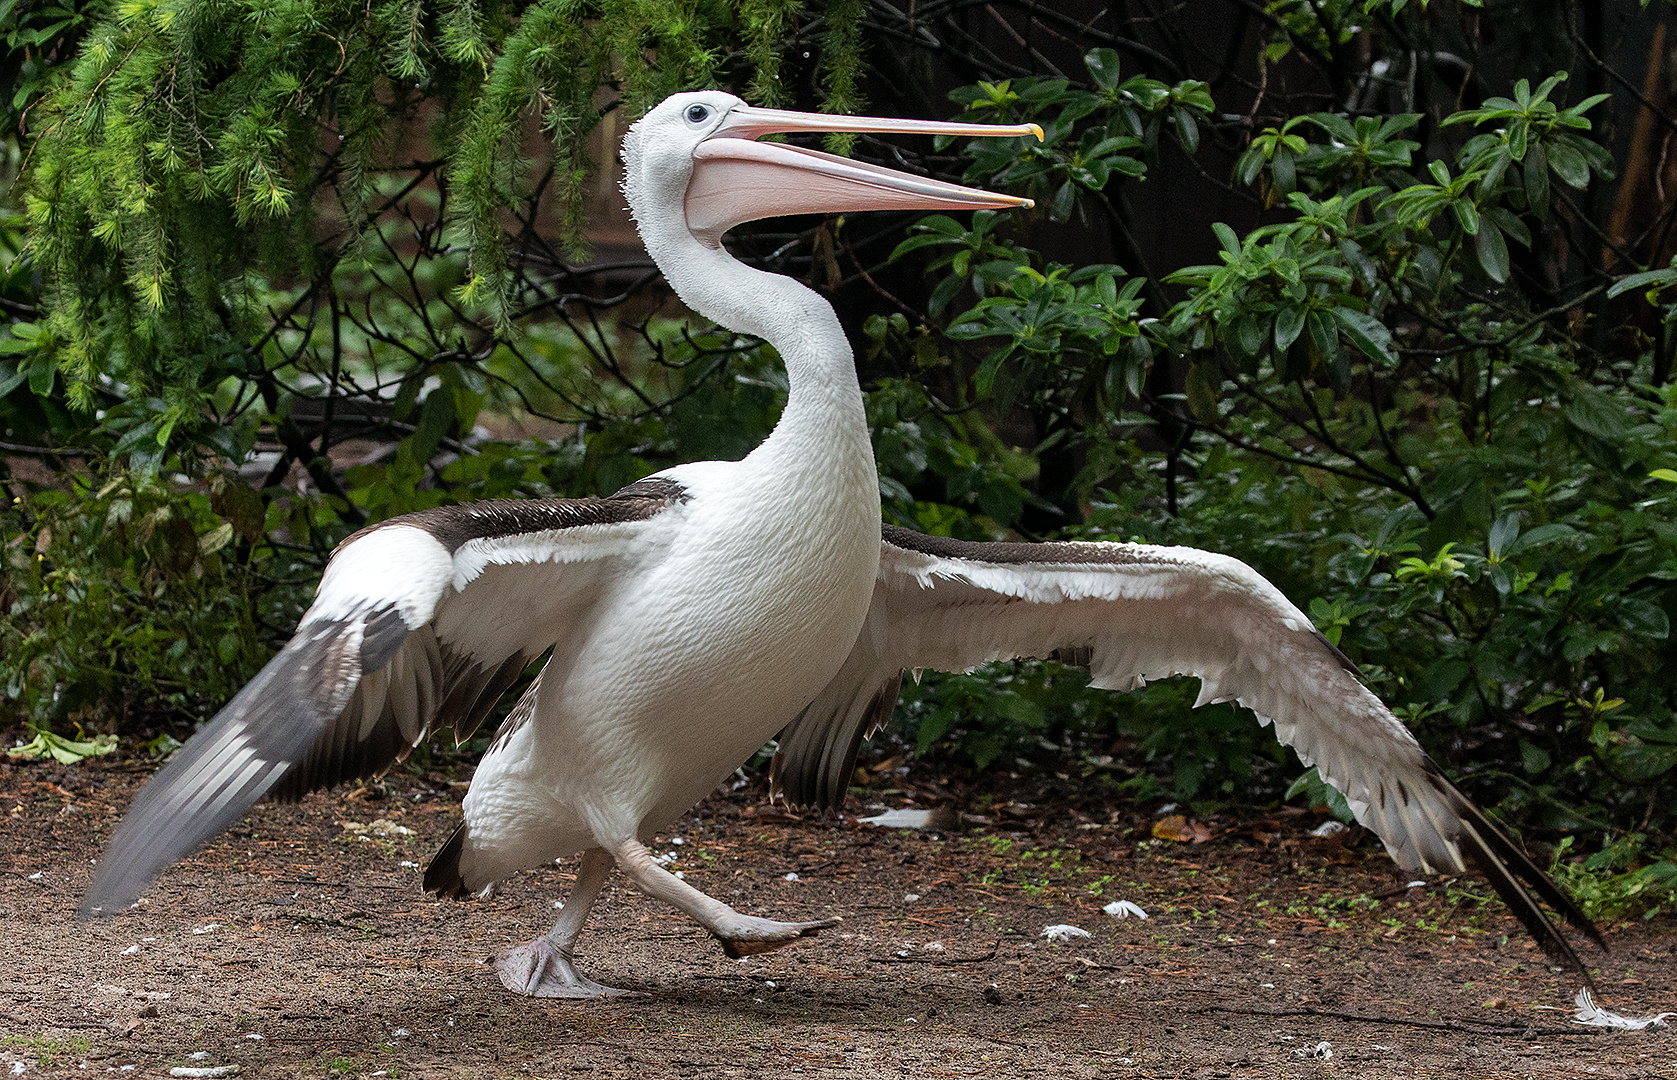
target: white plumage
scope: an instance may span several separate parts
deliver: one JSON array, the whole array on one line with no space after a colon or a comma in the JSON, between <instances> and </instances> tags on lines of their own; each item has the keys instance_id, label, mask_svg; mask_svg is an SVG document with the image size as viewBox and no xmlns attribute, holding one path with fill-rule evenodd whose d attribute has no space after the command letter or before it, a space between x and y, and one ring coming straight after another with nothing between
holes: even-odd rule
<instances>
[{"instance_id":1,"label":"white plumage","mask_svg":"<svg viewBox=\"0 0 1677 1080\"><path fill-rule=\"evenodd\" d=\"M1578 967L1568 945L1517 879L1594 933L1578 910L1443 778L1400 724L1284 595L1238 560L1190 549L1118 544L962 544L881 526L875 469L852 357L832 308L802 284L738 264L719 244L731 224L782 213L908 207L1013 206L1020 201L752 139L772 131L909 130L1019 136L1029 130L818 116L755 109L722 92L675 95L632 128L625 142L626 191L647 248L685 303L733 330L766 337L787 364L789 399L774 433L745 460L680 465L602 499L491 503L426 511L366 529L340 546L293 641L144 789L102 860L84 907L109 912L132 901L158 872L229 825L265 794L289 797L387 767L438 726L466 737L533 659L551 658L509 716L474 776L461 827L426 871L426 888L466 897L521 869L582 851L574 893L551 932L501 956L501 979L519 993L580 997L614 993L575 972L571 949L607 872L616 865L641 889L686 911L735 955L773 949L833 922L781 923L742 914L669 874L642 845L784 727L775 783L796 803L839 803L864 732L889 717L904 669L967 670L990 660L1068 652L1088 662L1095 685L1124 690L1173 673L1198 675L1204 701L1237 700L1258 712L1336 787L1407 869L1481 868L1543 944Z\"/></svg>"}]
</instances>

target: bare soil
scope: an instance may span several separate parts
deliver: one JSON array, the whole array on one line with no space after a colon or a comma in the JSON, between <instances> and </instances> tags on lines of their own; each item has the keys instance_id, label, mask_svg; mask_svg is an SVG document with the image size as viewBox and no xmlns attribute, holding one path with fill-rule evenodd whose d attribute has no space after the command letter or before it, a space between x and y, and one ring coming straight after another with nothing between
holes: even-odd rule
<instances>
[{"instance_id":1,"label":"bare soil","mask_svg":"<svg viewBox=\"0 0 1677 1080\"><path fill-rule=\"evenodd\" d=\"M1204 844L1152 839L1156 809L1104 810L1040 777L960 800L970 817L940 832L883 829L847 816L801 819L764 804L760 787L715 794L653 847L698 886L747 912L790 920L840 914L843 926L779 952L735 962L689 921L613 879L580 945L583 971L643 996L584 1004L520 999L502 989L488 961L497 950L545 931L571 879L564 865L519 875L492 898L457 904L420 894L420 868L458 820L459 778L401 776L289 805L260 805L241 826L163 876L139 907L102 923L78 923L73 912L95 856L152 766L109 758L73 766L0 760L0 1075L171 1075L171 1069L239 1065L242 1077L712 1077L1506 1077L1677 1078L1677 1034L1586 1029L1569 1023L1576 981L1549 968L1505 910L1470 880L1409 887L1367 837L1311 838L1320 817L1304 813L1208 822ZM1604 1006L1629 1014L1677 1007L1677 922L1609 926L1610 957L1592 951ZM862 804L948 803L948 792L884 770ZM1115 899L1138 903L1150 918L1110 918L1101 907ZM1042 929L1071 923L1090 935L1051 945Z\"/></svg>"}]
</instances>

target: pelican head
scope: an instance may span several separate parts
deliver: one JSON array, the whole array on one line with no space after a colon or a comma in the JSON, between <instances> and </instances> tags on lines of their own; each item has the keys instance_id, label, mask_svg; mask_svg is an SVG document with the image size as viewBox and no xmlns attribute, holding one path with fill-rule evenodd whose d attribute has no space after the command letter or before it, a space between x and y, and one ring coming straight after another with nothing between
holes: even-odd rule
<instances>
[{"instance_id":1,"label":"pelican head","mask_svg":"<svg viewBox=\"0 0 1677 1080\"><path fill-rule=\"evenodd\" d=\"M977 190L780 143L757 143L766 134L796 132L860 132L1043 137L1037 124L1009 126L812 114L754 107L723 91L700 91L671 95L630 128L624 142L625 194L650 249L658 247L667 232L679 230L706 247L716 249L728 228L749 221L781 215L892 209L965 209L1031 206L1028 199Z\"/></svg>"}]
</instances>

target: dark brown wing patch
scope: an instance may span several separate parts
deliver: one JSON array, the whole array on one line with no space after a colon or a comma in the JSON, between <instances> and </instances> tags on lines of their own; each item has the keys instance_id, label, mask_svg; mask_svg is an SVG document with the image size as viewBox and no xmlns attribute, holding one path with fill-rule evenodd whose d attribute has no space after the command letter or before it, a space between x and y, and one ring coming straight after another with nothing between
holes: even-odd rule
<instances>
[{"instance_id":1,"label":"dark brown wing patch","mask_svg":"<svg viewBox=\"0 0 1677 1080\"><path fill-rule=\"evenodd\" d=\"M469 740L503 694L517 681L532 657L520 654L488 666L443 648L440 669L419 659L405 675L412 686L391 688L376 718L364 717L360 693L309 749L306 758L273 789L274 797L293 800L310 791L377 774L405 757L414 743L434 729L452 727L457 743ZM436 508L390 519L353 534L341 547L390 525L422 527L452 553L471 540L592 525L644 520L689 497L678 482L650 477L629 485L606 498L530 500L498 500ZM361 650L364 675L381 671L412 636L394 606L365 619ZM414 706L417 716L404 717L402 701Z\"/></svg>"},{"instance_id":2,"label":"dark brown wing patch","mask_svg":"<svg viewBox=\"0 0 1677 1080\"><path fill-rule=\"evenodd\" d=\"M964 541L951 538L929 536L886 523L882 528L882 540L896 547L935 557L999 564L1041 563L1062 565L1079 564L1123 565L1145 562L1140 558L1130 554L1119 545L1100 545L1073 543L1025 543Z\"/></svg>"},{"instance_id":3,"label":"dark brown wing patch","mask_svg":"<svg viewBox=\"0 0 1677 1080\"><path fill-rule=\"evenodd\" d=\"M511 536L590 525L617 524L648 519L670 506L688 500L686 490L676 481L652 477L628 485L606 498L498 500L441 507L391 518L360 530L341 543L340 549L373 532L396 525L416 527L429 533L452 554L470 540Z\"/></svg>"}]
</instances>

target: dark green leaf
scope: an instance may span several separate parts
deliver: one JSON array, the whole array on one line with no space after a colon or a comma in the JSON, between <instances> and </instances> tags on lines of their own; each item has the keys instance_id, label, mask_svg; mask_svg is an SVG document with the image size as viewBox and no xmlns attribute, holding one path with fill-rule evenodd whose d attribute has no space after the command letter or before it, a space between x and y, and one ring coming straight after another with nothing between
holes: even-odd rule
<instances>
[{"instance_id":1,"label":"dark green leaf","mask_svg":"<svg viewBox=\"0 0 1677 1080\"><path fill-rule=\"evenodd\" d=\"M1623 598L1616 605L1620 626L1626 633L1645 638L1664 640L1669 636L1669 620L1665 612L1658 606L1646 600L1635 598Z\"/></svg>"},{"instance_id":2,"label":"dark green leaf","mask_svg":"<svg viewBox=\"0 0 1677 1080\"><path fill-rule=\"evenodd\" d=\"M1479 263L1489 277L1499 283L1507 282L1510 272L1509 254L1505 240L1500 229L1487 218L1482 218L1475 240L1475 248Z\"/></svg>"},{"instance_id":3,"label":"dark green leaf","mask_svg":"<svg viewBox=\"0 0 1677 1080\"><path fill-rule=\"evenodd\" d=\"M1477 234L1480 228L1480 217L1476 207L1469 201L1465 199L1459 199L1450 204L1464 232L1472 235Z\"/></svg>"},{"instance_id":4,"label":"dark green leaf","mask_svg":"<svg viewBox=\"0 0 1677 1080\"><path fill-rule=\"evenodd\" d=\"M422 405L417 429L411 439L411 448L415 462L426 463L435 453L442 439L453 425L456 415L453 395L444 388L438 388L428 395Z\"/></svg>"},{"instance_id":5,"label":"dark green leaf","mask_svg":"<svg viewBox=\"0 0 1677 1080\"><path fill-rule=\"evenodd\" d=\"M1624 407L1602 392L1588 386L1576 386L1572 397L1564 405L1563 412L1568 422L1580 431L1608 441L1617 441L1627 434L1629 427Z\"/></svg>"},{"instance_id":6,"label":"dark green leaf","mask_svg":"<svg viewBox=\"0 0 1677 1080\"><path fill-rule=\"evenodd\" d=\"M154 437L158 429L158 421L152 418L134 426L127 431L112 449L113 456L120 457L148 444L155 450Z\"/></svg>"},{"instance_id":7,"label":"dark green leaf","mask_svg":"<svg viewBox=\"0 0 1677 1080\"><path fill-rule=\"evenodd\" d=\"M1519 744L1522 766L1527 773L1535 775L1546 772L1551 767L1551 755L1546 751L1522 739Z\"/></svg>"},{"instance_id":8,"label":"dark green leaf","mask_svg":"<svg viewBox=\"0 0 1677 1080\"><path fill-rule=\"evenodd\" d=\"M940 315L968 281L965 277L952 274L938 283L928 300L928 313L935 317Z\"/></svg>"},{"instance_id":9,"label":"dark green leaf","mask_svg":"<svg viewBox=\"0 0 1677 1080\"><path fill-rule=\"evenodd\" d=\"M1319 361L1325 365L1331 365L1338 359L1339 349L1339 336L1334 318L1321 311L1312 308L1306 316L1306 325L1309 332L1311 345Z\"/></svg>"},{"instance_id":10,"label":"dark green leaf","mask_svg":"<svg viewBox=\"0 0 1677 1080\"><path fill-rule=\"evenodd\" d=\"M1189 365L1185 378L1185 392L1191 411L1202 423L1213 424L1218 421L1220 412L1217 400L1217 393L1212 384L1203 374L1199 364Z\"/></svg>"},{"instance_id":11,"label":"dark green leaf","mask_svg":"<svg viewBox=\"0 0 1677 1080\"><path fill-rule=\"evenodd\" d=\"M1355 144L1359 138L1351 125L1345 118L1331 113L1317 113L1309 115L1308 119L1323 129L1330 137L1344 144Z\"/></svg>"},{"instance_id":12,"label":"dark green leaf","mask_svg":"<svg viewBox=\"0 0 1677 1080\"><path fill-rule=\"evenodd\" d=\"M1304 330L1307 310L1300 307L1288 307L1276 312L1274 338L1277 349L1286 350L1296 341Z\"/></svg>"},{"instance_id":13,"label":"dark green leaf","mask_svg":"<svg viewBox=\"0 0 1677 1080\"><path fill-rule=\"evenodd\" d=\"M1434 662L1422 671L1416 679L1415 693L1418 700L1429 702L1447 700L1453 691L1465 681L1471 672L1471 665L1462 658L1447 657Z\"/></svg>"},{"instance_id":14,"label":"dark green leaf","mask_svg":"<svg viewBox=\"0 0 1677 1080\"><path fill-rule=\"evenodd\" d=\"M404 379L392 403L392 416L399 421L405 421L410 414L425 380L423 370L416 370Z\"/></svg>"},{"instance_id":15,"label":"dark green leaf","mask_svg":"<svg viewBox=\"0 0 1677 1080\"><path fill-rule=\"evenodd\" d=\"M1526 154L1529 125L1526 121L1517 120L1508 127L1508 147L1510 156L1517 161L1522 160Z\"/></svg>"},{"instance_id":16,"label":"dark green leaf","mask_svg":"<svg viewBox=\"0 0 1677 1080\"><path fill-rule=\"evenodd\" d=\"M1240 350L1247 356L1256 356L1261 353L1267 335L1265 325L1254 316L1246 315L1238 320L1235 327L1235 342Z\"/></svg>"},{"instance_id":17,"label":"dark green leaf","mask_svg":"<svg viewBox=\"0 0 1677 1080\"><path fill-rule=\"evenodd\" d=\"M1237 260L1243 257L1243 250L1239 238L1232 228L1224 222L1212 222L1212 228L1225 252Z\"/></svg>"},{"instance_id":18,"label":"dark green leaf","mask_svg":"<svg viewBox=\"0 0 1677 1080\"><path fill-rule=\"evenodd\" d=\"M1486 211L1484 216L1491 221L1507 236L1529 248L1531 244L1531 235L1529 229L1513 212L1503 207L1495 207Z\"/></svg>"},{"instance_id":19,"label":"dark green leaf","mask_svg":"<svg viewBox=\"0 0 1677 1080\"><path fill-rule=\"evenodd\" d=\"M1075 206L1076 194L1076 189L1072 181L1065 181L1056 192L1052 201L1049 215L1052 220L1059 221L1068 220Z\"/></svg>"},{"instance_id":20,"label":"dark green leaf","mask_svg":"<svg viewBox=\"0 0 1677 1080\"><path fill-rule=\"evenodd\" d=\"M1509 513L1499 517L1491 527L1488 537L1488 549L1490 554L1500 557L1507 555L1520 530L1520 519L1518 514Z\"/></svg>"},{"instance_id":21,"label":"dark green leaf","mask_svg":"<svg viewBox=\"0 0 1677 1080\"><path fill-rule=\"evenodd\" d=\"M1289 193L1296 189L1296 172L1294 155L1286 149L1277 149L1271 163L1271 172L1276 188L1283 193Z\"/></svg>"},{"instance_id":22,"label":"dark green leaf","mask_svg":"<svg viewBox=\"0 0 1677 1080\"><path fill-rule=\"evenodd\" d=\"M1196 153L1199 146L1199 129L1196 119L1191 111L1181 106L1177 106L1172 109L1175 130L1186 152L1190 154Z\"/></svg>"},{"instance_id":23,"label":"dark green leaf","mask_svg":"<svg viewBox=\"0 0 1677 1080\"><path fill-rule=\"evenodd\" d=\"M46 397L51 394L57 369L56 362L38 356L33 362L29 370L28 380L31 391L39 397Z\"/></svg>"},{"instance_id":24,"label":"dark green leaf","mask_svg":"<svg viewBox=\"0 0 1677 1080\"><path fill-rule=\"evenodd\" d=\"M1121 67L1119 54L1114 49L1102 47L1091 50L1084 57L1084 63L1097 86L1104 91L1110 91L1121 82Z\"/></svg>"},{"instance_id":25,"label":"dark green leaf","mask_svg":"<svg viewBox=\"0 0 1677 1080\"><path fill-rule=\"evenodd\" d=\"M1571 526L1561 523L1548 523L1524 532L1504 553L1504 557L1510 558L1545 545L1575 536L1578 531Z\"/></svg>"},{"instance_id":26,"label":"dark green leaf","mask_svg":"<svg viewBox=\"0 0 1677 1080\"><path fill-rule=\"evenodd\" d=\"M1246 149L1237 161L1235 168L1235 175L1241 184L1248 186L1254 183L1261 172L1266 160L1262 148L1254 144Z\"/></svg>"},{"instance_id":27,"label":"dark green leaf","mask_svg":"<svg viewBox=\"0 0 1677 1080\"><path fill-rule=\"evenodd\" d=\"M1615 758L1616 769L1630 780L1647 780L1665 775L1677 767L1677 747L1662 745L1633 744L1624 748Z\"/></svg>"},{"instance_id":28,"label":"dark green leaf","mask_svg":"<svg viewBox=\"0 0 1677 1080\"><path fill-rule=\"evenodd\" d=\"M1396 357L1389 331L1379 320L1370 315L1353 309L1340 307L1332 310L1333 317L1349 339L1369 358L1377 361L1396 362Z\"/></svg>"},{"instance_id":29,"label":"dark green leaf","mask_svg":"<svg viewBox=\"0 0 1677 1080\"><path fill-rule=\"evenodd\" d=\"M1564 142L1558 140L1549 146L1548 155L1550 165L1558 176L1572 188L1581 189L1588 185L1589 177L1589 166L1584 156Z\"/></svg>"},{"instance_id":30,"label":"dark green leaf","mask_svg":"<svg viewBox=\"0 0 1677 1080\"><path fill-rule=\"evenodd\" d=\"M1011 345L1005 345L991 352L981 364L975 375L975 393L980 400L986 400L991 396L997 376L1002 364L1012 351Z\"/></svg>"},{"instance_id":31,"label":"dark green leaf","mask_svg":"<svg viewBox=\"0 0 1677 1080\"><path fill-rule=\"evenodd\" d=\"M1627 291L1652 286L1664 288L1677 283L1677 267L1665 269L1647 271L1626 276L1613 284L1606 293L1609 298L1615 297Z\"/></svg>"}]
</instances>

